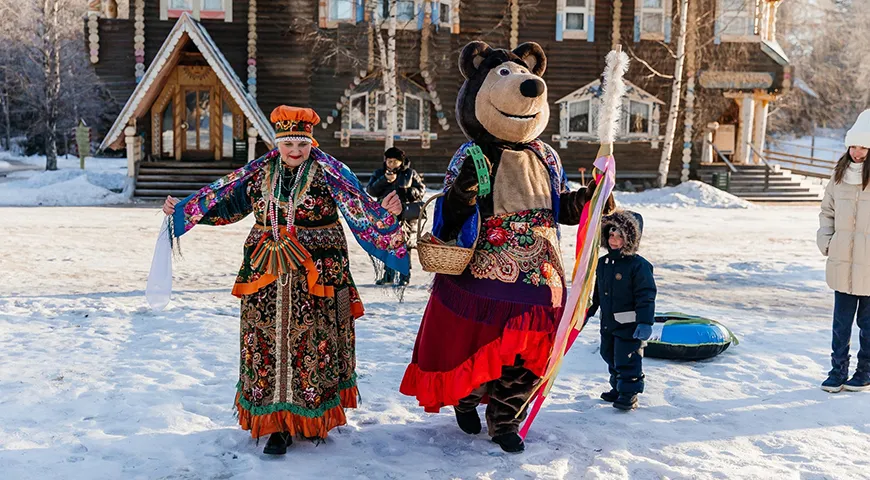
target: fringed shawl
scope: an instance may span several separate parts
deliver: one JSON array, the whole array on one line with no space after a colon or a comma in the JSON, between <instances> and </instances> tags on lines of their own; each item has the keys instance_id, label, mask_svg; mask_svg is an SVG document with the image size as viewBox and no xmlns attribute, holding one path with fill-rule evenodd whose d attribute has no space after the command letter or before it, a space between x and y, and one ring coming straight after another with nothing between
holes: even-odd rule
<instances>
[{"instance_id":1,"label":"fringed shawl","mask_svg":"<svg viewBox=\"0 0 870 480\"><path fill-rule=\"evenodd\" d=\"M551 187L551 196L555 218L559 219L559 200L561 193L568 190L566 176L558 156L552 148L541 140L534 140L527 145L546 166L549 176ZM453 184L460 171L468 149L473 146L475 142L467 142L458 149L451 160L446 173L442 192L446 193ZM475 212L466 220L461 229L457 241L458 246L471 247L479 232L476 228L480 210L476 207ZM445 197L440 197L436 202L433 226L433 235L440 239L444 225L442 214L443 202Z\"/></svg>"},{"instance_id":2,"label":"fringed shawl","mask_svg":"<svg viewBox=\"0 0 870 480\"><path fill-rule=\"evenodd\" d=\"M346 165L316 148L312 148L311 156L321 167L331 195L344 217L349 228L360 245L367 253L395 270L407 275L410 269L410 258L399 221L366 193L356 176ZM175 212L172 218L171 236L177 238L193 228L212 208L220 208L226 199L243 197L235 194L242 193L248 180L258 171L268 167L271 162L280 161L278 151L274 150L228 174L180 201L175 207Z\"/></svg>"}]
</instances>

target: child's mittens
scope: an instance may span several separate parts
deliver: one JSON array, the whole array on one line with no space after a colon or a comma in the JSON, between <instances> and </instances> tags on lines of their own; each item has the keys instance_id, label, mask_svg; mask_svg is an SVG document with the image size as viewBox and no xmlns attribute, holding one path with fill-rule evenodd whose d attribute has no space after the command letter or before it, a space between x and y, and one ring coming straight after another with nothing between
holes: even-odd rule
<instances>
[{"instance_id":1,"label":"child's mittens","mask_svg":"<svg viewBox=\"0 0 870 480\"><path fill-rule=\"evenodd\" d=\"M633 338L643 341L647 341L652 335L652 326L648 324L638 324L633 335Z\"/></svg>"}]
</instances>

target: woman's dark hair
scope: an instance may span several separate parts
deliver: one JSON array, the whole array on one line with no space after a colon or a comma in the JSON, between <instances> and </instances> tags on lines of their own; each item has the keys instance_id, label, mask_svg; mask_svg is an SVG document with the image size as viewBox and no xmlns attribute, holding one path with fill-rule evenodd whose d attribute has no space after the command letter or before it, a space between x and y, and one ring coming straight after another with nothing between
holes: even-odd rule
<instances>
[{"instance_id":1,"label":"woman's dark hair","mask_svg":"<svg viewBox=\"0 0 870 480\"><path fill-rule=\"evenodd\" d=\"M835 166L833 179L836 184L838 184L842 182L845 176L846 171L853 160L848 149L840 158ZM867 188L868 184L870 184L870 170L864 164L866 161L862 163L862 190Z\"/></svg>"},{"instance_id":2,"label":"woman's dark hair","mask_svg":"<svg viewBox=\"0 0 870 480\"><path fill-rule=\"evenodd\" d=\"M406 159L405 154L402 150L396 147L389 147L384 153L384 158L392 158L402 160L403 164Z\"/></svg>"}]
</instances>

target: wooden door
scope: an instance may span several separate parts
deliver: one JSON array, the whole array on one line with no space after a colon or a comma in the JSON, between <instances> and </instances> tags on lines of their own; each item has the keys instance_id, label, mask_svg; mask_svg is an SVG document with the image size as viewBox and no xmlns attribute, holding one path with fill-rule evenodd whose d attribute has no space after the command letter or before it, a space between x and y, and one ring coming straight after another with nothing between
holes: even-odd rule
<instances>
[{"instance_id":1,"label":"wooden door","mask_svg":"<svg viewBox=\"0 0 870 480\"><path fill-rule=\"evenodd\" d=\"M187 87L183 89L182 98L185 115L184 120L180 127L182 131L184 159L197 160L214 159L214 143L217 139L213 138L211 126L211 116L213 97L211 88L191 88Z\"/></svg>"}]
</instances>

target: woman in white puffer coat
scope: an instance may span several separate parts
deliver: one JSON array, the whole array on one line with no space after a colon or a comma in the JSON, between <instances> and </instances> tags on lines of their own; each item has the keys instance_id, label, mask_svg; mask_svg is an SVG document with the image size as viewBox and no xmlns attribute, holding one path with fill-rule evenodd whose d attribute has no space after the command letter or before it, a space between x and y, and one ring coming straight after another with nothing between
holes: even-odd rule
<instances>
[{"instance_id":1,"label":"woman in white puffer coat","mask_svg":"<svg viewBox=\"0 0 870 480\"><path fill-rule=\"evenodd\" d=\"M832 335L832 369L820 388L833 394L842 390L855 391L870 390L870 188L870 168L866 167L870 137L870 110L865 110L846 136L847 152L840 158L825 191L820 214L820 227L817 233L817 241L821 253L827 256L826 279L828 284L835 292ZM851 333L857 315L860 343L857 369L852 378L848 380Z\"/></svg>"}]
</instances>

